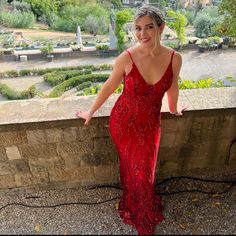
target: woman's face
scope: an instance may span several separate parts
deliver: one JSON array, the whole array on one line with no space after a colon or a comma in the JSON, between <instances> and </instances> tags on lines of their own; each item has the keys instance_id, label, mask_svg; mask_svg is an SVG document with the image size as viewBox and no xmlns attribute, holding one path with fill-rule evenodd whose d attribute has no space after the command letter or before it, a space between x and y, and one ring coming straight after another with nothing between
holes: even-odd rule
<instances>
[{"instance_id":1,"label":"woman's face","mask_svg":"<svg viewBox=\"0 0 236 236\"><path fill-rule=\"evenodd\" d=\"M159 27L155 25L153 20L151 17L147 16L143 16L136 20L135 25L135 35L140 45L146 48L154 48L156 44L156 40L159 41L160 41L160 37L162 30L165 27L163 26Z\"/></svg>"}]
</instances>

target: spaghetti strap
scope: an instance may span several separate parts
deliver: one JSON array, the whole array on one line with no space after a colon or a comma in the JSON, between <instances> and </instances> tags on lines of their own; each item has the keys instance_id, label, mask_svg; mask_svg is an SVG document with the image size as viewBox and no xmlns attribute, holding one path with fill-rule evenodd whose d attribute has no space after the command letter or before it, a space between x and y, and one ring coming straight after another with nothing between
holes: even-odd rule
<instances>
[{"instance_id":1,"label":"spaghetti strap","mask_svg":"<svg viewBox=\"0 0 236 236\"><path fill-rule=\"evenodd\" d=\"M134 62L132 56L129 50L125 50L129 55L132 62L133 64Z\"/></svg>"},{"instance_id":2,"label":"spaghetti strap","mask_svg":"<svg viewBox=\"0 0 236 236\"><path fill-rule=\"evenodd\" d=\"M172 65L172 60L175 53L174 49L171 56L171 63Z\"/></svg>"}]
</instances>

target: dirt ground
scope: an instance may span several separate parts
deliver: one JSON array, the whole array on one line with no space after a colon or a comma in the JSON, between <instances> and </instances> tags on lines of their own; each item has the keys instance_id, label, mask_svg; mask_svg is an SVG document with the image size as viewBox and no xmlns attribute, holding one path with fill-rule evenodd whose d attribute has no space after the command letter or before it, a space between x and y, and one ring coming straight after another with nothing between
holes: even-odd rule
<instances>
[{"instance_id":1,"label":"dirt ground","mask_svg":"<svg viewBox=\"0 0 236 236\"><path fill-rule=\"evenodd\" d=\"M74 42L77 40L76 37L76 31L75 33L65 32L54 31L50 31L46 29L12 29L15 33L20 34L22 34L23 38L23 39L33 41L49 40L54 41L65 41ZM94 37L93 35L83 33L82 36L82 40L85 41L97 39L102 39L106 37L107 36L98 35Z\"/></svg>"},{"instance_id":2,"label":"dirt ground","mask_svg":"<svg viewBox=\"0 0 236 236\"><path fill-rule=\"evenodd\" d=\"M15 33L16 32L22 33L23 37L23 38L32 40L33 41L41 39L53 40L63 40L72 41L76 41L76 34L74 33L61 32L44 30L24 29L13 29Z\"/></svg>"}]
</instances>

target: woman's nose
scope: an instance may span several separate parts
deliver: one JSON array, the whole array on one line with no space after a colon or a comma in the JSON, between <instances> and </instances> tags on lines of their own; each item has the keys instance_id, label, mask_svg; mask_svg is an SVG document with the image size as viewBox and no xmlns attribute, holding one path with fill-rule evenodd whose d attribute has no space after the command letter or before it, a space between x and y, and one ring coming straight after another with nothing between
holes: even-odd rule
<instances>
[{"instance_id":1,"label":"woman's nose","mask_svg":"<svg viewBox=\"0 0 236 236\"><path fill-rule=\"evenodd\" d=\"M145 28L141 29L141 32L140 32L142 36L146 34L147 33L147 29Z\"/></svg>"}]
</instances>

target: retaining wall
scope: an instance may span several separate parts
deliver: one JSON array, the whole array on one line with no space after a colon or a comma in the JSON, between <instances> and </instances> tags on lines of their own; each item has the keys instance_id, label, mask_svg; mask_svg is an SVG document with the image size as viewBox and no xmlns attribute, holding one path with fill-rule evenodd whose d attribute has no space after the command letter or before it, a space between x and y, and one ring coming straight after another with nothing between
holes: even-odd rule
<instances>
[{"instance_id":1,"label":"retaining wall","mask_svg":"<svg viewBox=\"0 0 236 236\"><path fill-rule=\"evenodd\" d=\"M119 183L119 159L108 130L108 121L111 108L119 95L115 95L110 97L101 109L96 113L89 126L83 126L83 120L75 118L76 111L87 109L95 98L94 96L82 97L70 97L63 99L40 99L0 102L0 190L15 189L44 189L61 188L112 183ZM180 90L180 103L188 105L188 109L180 119L169 114L166 97L164 97L162 111L162 133L156 172L157 179L162 179L170 176L208 174L216 170L222 172L236 170L236 87L225 88L186 90Z\"/></svg>"}]
</instances>

